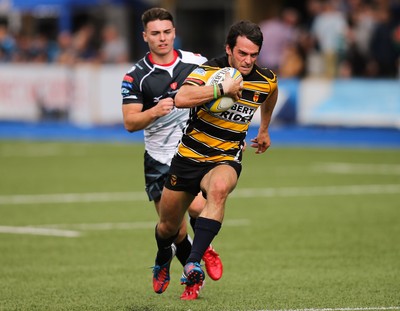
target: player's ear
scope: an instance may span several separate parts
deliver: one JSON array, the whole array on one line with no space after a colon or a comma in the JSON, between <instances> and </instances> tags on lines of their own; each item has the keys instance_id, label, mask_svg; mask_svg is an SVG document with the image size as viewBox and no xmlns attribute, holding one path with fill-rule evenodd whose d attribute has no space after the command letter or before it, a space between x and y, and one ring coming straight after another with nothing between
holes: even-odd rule
<instances>
[{"instance_id":1,"label":"player's ear","mask_svg":"<svg viewBox=\"0 0 400 311\"><path fill-rule=\"evenodd\" d=\"M226 45L225 46L225 50L227 55L230 56L232 55L232 51L229 46L228 44Z\"/></svg>"},{"instance_id":2,"label":"player's ear","mask_svg":"<svg viewBox=\"0 0 400 311\"><path fill-rule=\"evenodd\" d=\"M147 36L145 31L142 32L143 38L143 39L146 43L147 41Z\"/></svg>"}]
</instances>

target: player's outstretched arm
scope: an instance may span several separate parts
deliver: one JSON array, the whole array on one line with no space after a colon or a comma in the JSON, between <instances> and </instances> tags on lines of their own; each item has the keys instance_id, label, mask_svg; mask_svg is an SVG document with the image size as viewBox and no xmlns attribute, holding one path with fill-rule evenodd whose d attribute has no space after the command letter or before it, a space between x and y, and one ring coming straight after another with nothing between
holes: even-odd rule
<instances>
[{"instance_id":1,"label":"player's outstretched arm","mask_svg":"<svg viewBox=\"0 0 400 311\"><path fill-rule=\"evenodd\" d=\"M278 89L275 90L260 107L261 111L261 123L259 129L258 134L256 138L251 139L251 147L257 148L256 153L259 154L263 153L271 146L271 141L268 129L271 121L273 111L275 107L277 101L278 95Z\"/></svg>"}]
</instances>

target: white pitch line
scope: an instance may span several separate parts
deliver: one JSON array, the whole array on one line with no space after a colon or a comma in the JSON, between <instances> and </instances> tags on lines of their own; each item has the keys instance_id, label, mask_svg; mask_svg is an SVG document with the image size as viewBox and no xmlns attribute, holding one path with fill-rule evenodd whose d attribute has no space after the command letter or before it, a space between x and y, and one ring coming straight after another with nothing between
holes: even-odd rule
<instances>
[{"instance_id":1,"label":"white pitch line","mask_svg":"<svg viewBox=\"0 0 400 311\"><path fill-rule=\"evenodd\" d=\"M351 163L345 163L339 162L341 163L321 163L314 166L314 170L320 172L326 172L336 174L370 174L393 175L400 175L400 165L394 164L393 165L389 164L373 164Z\"/></svg>"},{"instance_id":2,"label":"white pitch line","mask_svg":"<svg viewBox=\"0 0 400 311\"><path fill-rule=\"evenodd\" d=\"M54 224L40 225L40 227L52 228L61 229L65 228L77 230L88 231L93 230L97 231L110 230L121 230L144 229L154 229L156 222L154 221L149 221L147 222L139 222L117 223L97 223L89 224L91 223L71 224ZM228 219L224 221L223 226L237 227L238 226L247 226L251 223L249 219ZM35 226L29 226L32 227L37 227Z\"/></svg>"},{"instance_id":3,"label":"white pitch line","mask_svg":"<svg viewBox=\"0 0 400 311\"><path fill-rule=\"evenodd\" d=\"M318 308L298 309L274 309L254 310L257 311L373 311L396 310L400 310L400 306L392 306L388 307L358 307L350 308L352 307L340 308Z\"/></svg>"},{"instance_id":4,"label":"white pitch line","mask_svg":"<svg viewBox=\"0 0 400 311\"><path fill-rule=\"evenodd\" d=\"M115 202L144 201L148 200L144 193L145 192L124 192L108 193L101 192L97 193L76 193L54 194L43 194L21 195L6 195L0 196L0 205L10 204L43 204L66 203L80 203L103 202Z\"/></svg>"},{"instance_id":5,"label":"white pitch line","mask_svg":"<svg viewBox=\"0 0 400 311\"><path fill-rule=\"evenodd\" d=\"M50 224L35 226L36 225L22 226L0 226L0 233L13 234L42 235L48 236L69 237L69 238L82 236L80 231L91 231L122 230L147 229L154 229L155 225L155 221L147 222L116 223L99 223L89 224L85 223L79 224ZM224 221L224 226L247 226L250 224L250 220L246 219L232 219ZM79 231L65 230L66 229L70 229L79 230Z\"/></svg>"},{"instance_id":6,"label":"white pitch line","mask_svg":"<svg viewBox=\"0 0 400 311\"><path fill-rule=\"evenodd\" d=\"M288 197L344 195L363 195L386 194L396 194L400 193L400 184L377 184L373 185L356 185L334 186L306 187L292 187L270 188L250 188L236 189L230 196L230 198L268 197ZM54 194L10 195L4 195L0 196L0 205L44 204L71 203L113 202L147 201L148 199L143 192L117 192L115 193L76 193Z\"/></svg>"},{"instance_id":7,"label":"white pitch line","mask_svg":"<svg viewBox=\"0 0 400 311\"><path fill-rule=\"evenodd\" d=\"M293 187L271 188L258 189L254 188L250 189L236 189L229 197L241 198L258 197L286 197L319 196L344 195L353 195L376 194L393 194L400 193L400 184L388 184L384 185L357 185L335 186L309 187Z\"/></svg>"},{"instance_id":8,"label":"white pitch line","mask_svg":"<svg viewBox=\"0 0 400 311\"><path fill-rule=\"evenodd\" d=\"M0 233L18 234L33 235L55 236L60 237L67 237L69 238L78 237L82 234L78 231L64 230L49 228L43 228L27 226L18 227L12 226L0 226Z\"/></svg>"}]
</instances>

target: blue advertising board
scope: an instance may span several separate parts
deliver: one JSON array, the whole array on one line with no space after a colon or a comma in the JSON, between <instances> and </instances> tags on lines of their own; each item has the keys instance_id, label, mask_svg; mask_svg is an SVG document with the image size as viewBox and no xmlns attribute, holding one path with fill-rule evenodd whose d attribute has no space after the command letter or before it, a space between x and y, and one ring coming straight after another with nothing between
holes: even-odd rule
<instances>
[{"instance_id":1,"label":"blue advertising board","mask_svg":"<svg viewBox=\"0 0 400 311\"><path fill-rule=\"evenodd\" d=\"M400 128L400 80L357 79L345 80L332 80L309 79L302 81L299 96L299 110L298 119L300 124L309 125L359 126L374 127L389 127Z\"/></svg>"}]
</instances>

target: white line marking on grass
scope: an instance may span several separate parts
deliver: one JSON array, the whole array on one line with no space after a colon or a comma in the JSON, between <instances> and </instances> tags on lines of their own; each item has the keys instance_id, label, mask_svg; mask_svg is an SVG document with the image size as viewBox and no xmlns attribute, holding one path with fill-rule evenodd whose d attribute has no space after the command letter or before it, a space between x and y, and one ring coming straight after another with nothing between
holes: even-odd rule
<instances>
[{"instance_id":1,"label":"white line marking on grass","mask_svg":"<svg viewBox=\"0 0 400 311\"><path fill-rule=\"evenodd\" d=\"M66 237L71 238L78 237L82 234L81 233L77 231L66 230L62 230L50 228L43 228L27 226L26 227L4 226L0 226L0 233L19 234L36 235L53 236L62 237Z\"/></svg>"},{"instance_id":2,"label":"white line marking on grass","mask_svg":"<svg viewBox=\"0 0 400 311\"><path fill-rule=\"evenodd\" d=\"M334 163L321 163L314 166L314 169L319 172L325 172L339 174L370 174L391 175L400 175L400 165L382 164L372 164L350 163L338 163L332 162Z\"/></svg>"},{"instance_id":3,"label":"white line marking on grass","mask_svg":"<svg viewBox=\"0 0 400 311\"><path fill-rule=\"evenodd\" d=\"M82 236L80 231L64 230L67 229L71 229L84 231L88 231L92 230L96 231L111 230L121 230L144 229L154 229L155 221L150 221L148 222L117 223L105 223L83 224L51 224L35 226L36 225L22 226L0 226L0 233L13 234L41 235L50 236L66 237L70 238ZM224 226L246 226L250 224L250 220L246 219L233 219L224 221Z\"/></svg>"},{"instance_id":4,"label":"white line marking on grass","mask_svg":"<svg viewBox=\"0 0 400 311\"><path fill-rule=\"evenodd\" d=\"M386 184L380 185L356 185L334 186L306 187L292 187L270 188L249 188L237 189L229 196L233 198L266 197L325 196L336 195L362 195L385 194L396 194L400 193L400 184ZM116 193L77 193L55 194L19 195L6 195L0 196L0 205L44 204L71 203L113 202L149 201L147 197L143 192L118 192Z\"/></svg>"},{"instance_id":5,"label":"white line marking on grass","mask_svg":"<svg viewBox=\"0 0 400 311\"><path fill-rule=\"evenodd\" d=\"M144 229L154 229L156 221L149 221L147 222L140 222L118 223L96 223L90 224L86 223L76 224L54 224L40 225L40 227L53 228L60 229L67 228L77 230L81 230L85 231L96 230L100 231L105 230L121 230ZM228 219L230 220L225 220L223 225L232 227L235 226L247 226L251 223L249 219ZM35 227L34 225L29 227Z\"/></svg>"},{"instance_id":6,"label":"white line marking on grass","mask_svg":"<svg viewBox=\"0 0 400 311\"><path fill-rule=\"evenodd\" d=\"M271 188L262 188L258 189L254 188L250 189L237 189L229 196L236 198L263 197L283 197L320 196L343 195L356 195L379 194L395 194L400 193L400 185L396 184L392 184L390 185L358 185L336 186L308 187L293 187Z\"/></svg>"},{"instance_id":7,"label":"white line marking on grass","mask_svg":"<svg viewBox=\"0 0 400 311\"><path fill-rule=\"evenodd\" d=\"M67 150L60 145L57 144L47 143L35 145L25 144L15 146L14 144L8 145L3 145L0 149L0 157L24 158L47 157L56 157L61 156L65 157L67 155L68 157L75 156L79 157L88 155L85 149L85 145L81 145L80 148L76 148L69 150Z\"/></svg>"},{"instance_id":8,"label":"white line marking on grass","mask_svg":"<svg viewBox=\"0 0 400 311\"><path fill-rule=\"evenodd\" d=\"M4 146L0 151L0 156L3 157L25 157L23 158L30 157L47 157L59 155L63 155L61 148L53 145L42 144L35 146L30 145L10 146Z\"/></svg>"},{"instance_id":9,"label":"white line marking on grass","mask_svg":"<svg viewBox=\"0 0 400 311\"><path fill-rule=\"evenodd\" d=\"M66 203L80 203L103 202L111 202L115 201L119 202L142 201L146 201L148 199L143 192L119 192L114 193L76 193L54 194L43 194L21 195L6 195L0 196L0 205L11 204L43 204Z\"/></svg>"},{"instance_id":10,"label":"white line marking on grass","mask_svg":"<svg viewBox=\"0 0 400 311\"><path fill-rule=\"evenodd\" d=\"M255 310L258 311L363 311L384 310L400 310L400 306L392 306L388 307L360 307L332 308L318 308L298 309L273 309Z\"/></svg>"}]
</instances>

